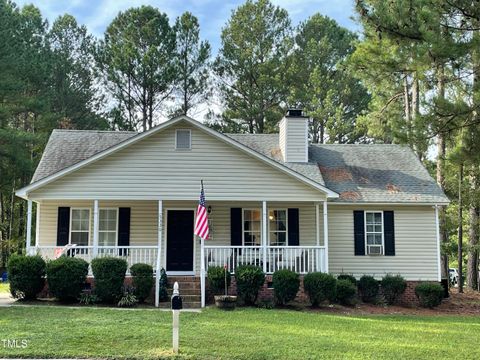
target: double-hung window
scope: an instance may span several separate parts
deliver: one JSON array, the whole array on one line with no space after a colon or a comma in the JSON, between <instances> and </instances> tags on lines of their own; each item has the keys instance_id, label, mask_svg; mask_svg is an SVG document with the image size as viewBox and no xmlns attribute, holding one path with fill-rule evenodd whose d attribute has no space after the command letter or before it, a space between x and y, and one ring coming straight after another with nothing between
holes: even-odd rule
<instances>
[{"instance_id":1,"label":"double-hung window","mask_svg":"<svg viewBox=\"0 0 480 360\"><path fill-rule=\"evenodd\" d=\"M114 246L117 244L118 228L118 209L114 208L110 209L99 209L99 246Z\"/></svg>"},{"instance_id":2,"label":"double-hung window","mask_svg":"<svg viewBox=\"0 0 480 360\"><path fill-rule=\"evenodd\" d=\"M90 229L90 209L72 208L71 211L70 241L70 244L75 244L81 246L88 246L89 241Z\"/></svg>"},{"instance_id":3,"label":"double-hung window","mask_svg":"<svg viewBox=\"0 0 480 360\"><path fill-rule=\"evenodd\" d=\"M367 254L374 255L379 255L383 254L384 241L383 239L384 235L383 228L383 212L379 211L365 211L365 232L366 238Z\"/></svg>"},{"instance_id":4,"label":"double-hung window","mask_svg":"<svg viewBox=\"0 0 480 360\"><path fill-rule=\"evenodd\" d=\"M252 246L261 245L261 209L243 209L243 246Z\"/></svg>"},{"instance_id":5,"label":"double-hung window","mask_svg":"<svg viewBox=\"0 0 480 360\"><path fill-rule=\"evenodd\" d=\"M269 210L269 242L271 246L284 246L288 245L287 222L287 210L283 209L276 209L274 210Z\"/></svg>"}]
</instances>

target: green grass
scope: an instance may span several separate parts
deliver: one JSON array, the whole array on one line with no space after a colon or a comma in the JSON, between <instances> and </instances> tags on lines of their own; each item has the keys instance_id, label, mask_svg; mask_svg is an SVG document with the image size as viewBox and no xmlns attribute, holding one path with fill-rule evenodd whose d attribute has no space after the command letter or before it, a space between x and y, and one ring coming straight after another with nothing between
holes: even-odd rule
<instances>
[{"instance_id":1,"label":"green grass","mask_svg":"<svg viewBox=\"0 0 480 360\"><path fill-rule=\"evenodd\" d=\"M313 359L323 358L378 359L420 359L425 358L476 359L480 358L478 339L480 332L480 319L476 317L444 316L351 316L283 310L267 310L246 308L228 312L210 308L200 313L181 313L181 323L180 358L205 359ZM88 308L74 309L63 307L36 306L0 308L0 357L53 357L152 358L171 357L171 313L155 310L122 310L102 308ZM4 348L1 339L26 339L28 347L22 349Z\"/></svg>"},{"instance_id":2,"label":"green grass","mask_svg":"<svg viewBox=\"0 0 480 360\"><path fill-rule=\"evenodd\" d=\"M0 293L9 293L10 289L9 291L9 284L7 283L0 283Z\"/></svg>"}]
</instances>

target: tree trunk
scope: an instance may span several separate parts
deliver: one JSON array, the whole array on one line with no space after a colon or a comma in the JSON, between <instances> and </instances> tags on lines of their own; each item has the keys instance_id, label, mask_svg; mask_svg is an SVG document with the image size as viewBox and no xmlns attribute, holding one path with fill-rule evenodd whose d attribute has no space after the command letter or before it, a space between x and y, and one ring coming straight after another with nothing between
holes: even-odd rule
<instances>
[{"instance_id":1,"label":"tree trunk","mask_svg":"<svg viewBox=\"0 0 480 360\"><path fill-rule=\"evenodd\" d=\"M437 149L436 174L437 182L443 191L445 191L445 158L446 152L445 133L439 132L437 136ZM446 223L446 210L444 206L440 206L439 212L440 240L441 244L447 245L449 241ZM443 65L439 65L437 69L437 77L438 97L444 99L445 97L445 77ZM448 255L444 254L441 259L442 260L441 269L441 275L442 279L448 279L449 273Z\"/></svg>"},{"instance_id":2,"label":"tree trunk","mask_svg":"<svg viewBox=\"0 0 480 360\"><path fill-rule=\"evenodd\" d=\"M410 132L411 130L411 136L413 144L417 143L416 142L414 129L417 123L420 114L419 95L420 90L419 85L418 73L415 71L412 86L412 111L411 116L412 118ZM424 155L421 148L417 144L414 149L422 162Z\"/></svg>"},{"instance_id":3,"label":"tree trunk","mask_svg":"<svg viewBox=\"0 0 480 360\"><path fill-rule=\"evenodd\" d=\"M458 182L458 223L459 221L458 228L458 273L459 271L458 289L459 293L463 293L463 249L463 201L462 197L463 179L463 174L464 168L462 162L459 167Z\"/></svg>"},{"instance_id":4,"label":"tree trunk","mask_svg":"<svg viewBox=\"0 0 480 360\"><path fill-rule=\"evenodd\" d=\"M319 143L324 144L325 138L325 124L323 120L320 120L320 130Z\"/></svg>"},{"instance_id":5,"label":"tree trunk","mask_svg":"<svg viewBox=\"0 0 480 360\"><path fill-rule=\"evenodd\" d=\"M404 113L407 131L407 140L410 147L414 146L412 140L411 135L411 112L410 97L409 90L408 75L405 75L403 80L404 92Z\"/></svg>"},{"instance_id":6,"label":"tree trunk","mask_svg":"<svg viewBox=\"0 0 480 360\"><path fill-rule=\"evenodd\" d=\"M469 212L470 223L469 230L469 247L467 267L467 284L470 289L477 290L478 288L478 270L479 265L478 263L479 251L478 253L479 235L478 229L479 221L479 208L473 205L470 205Z\"/></svg>"}]
</instances>

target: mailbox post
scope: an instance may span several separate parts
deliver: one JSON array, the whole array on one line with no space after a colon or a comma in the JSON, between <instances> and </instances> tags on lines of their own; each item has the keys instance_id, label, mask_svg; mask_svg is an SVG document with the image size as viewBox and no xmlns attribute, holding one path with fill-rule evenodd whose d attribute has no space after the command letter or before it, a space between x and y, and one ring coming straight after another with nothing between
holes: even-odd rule
<instances>
[{"instance_id":1,"label":"mailbox post","mask_svg":"<svg viewBox=\"0 0 480 360\"><path fill-rule=\"evenodd\" d=\"M174 283L173 293L171 299L171 305L173 316L173 349L174 353L178 353L179 347L179 315L180 311L183 307L181 298L179 295L179 288L178 281Z\"/></svg>"}]
</instances>

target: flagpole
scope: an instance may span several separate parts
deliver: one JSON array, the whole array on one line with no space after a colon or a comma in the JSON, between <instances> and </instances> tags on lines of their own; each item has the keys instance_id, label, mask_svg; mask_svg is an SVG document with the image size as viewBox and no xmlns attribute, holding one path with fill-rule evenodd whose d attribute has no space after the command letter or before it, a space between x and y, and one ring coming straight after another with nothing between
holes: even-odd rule
<instances>
[{"instance_id":1,"label":"flagpole","mask_svg":"<svg viewBox=\"0 0 480 360\"><path fill-rule=\"evenodd\" d=\"M205 306L205 264L204 245L204 240L205 239L201 238L201 307L204 308Z\"/></svg>"},{"instance_id":2,"label":"flagpole","mask_svg":"<svg viewBox=\"0 0 480 360\"><path fill-rule=\"evenodd\" d=\"M201 307L204 308L205 306L205 296L206 298L205 289L205 266L204 239L205 238L201 237L201 270ZM201 179L201 190L204 191L203 183L203 179Z\"/></svg>"}]
</instances>

